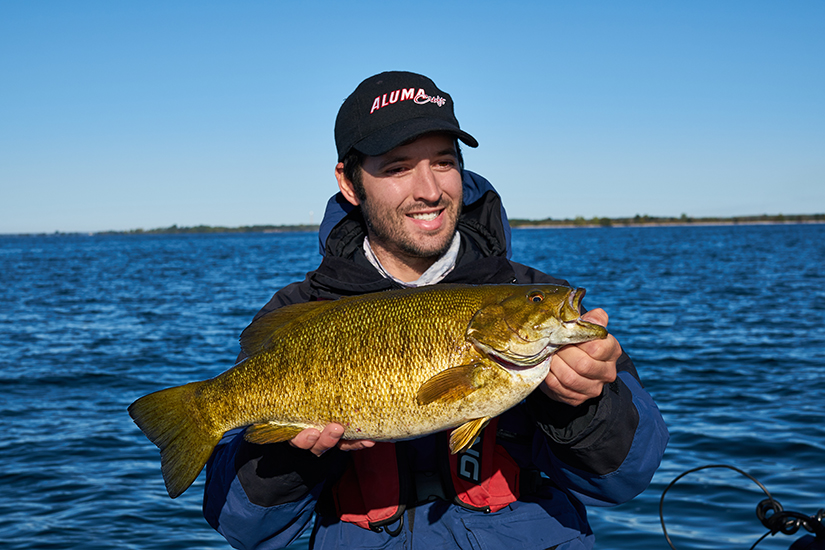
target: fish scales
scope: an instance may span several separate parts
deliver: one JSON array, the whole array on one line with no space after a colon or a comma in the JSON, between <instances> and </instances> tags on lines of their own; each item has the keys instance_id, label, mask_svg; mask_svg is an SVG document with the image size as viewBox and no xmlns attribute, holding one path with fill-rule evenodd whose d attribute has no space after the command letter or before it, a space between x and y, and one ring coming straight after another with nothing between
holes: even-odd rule
<instances>
[{"instance_id":1,"label":"fish scales","mask_svg":"<svg viewBox=\"0 0 825 550\"><path fill-rule=\"evenodd\" d=\"M396 438L410 436L413 428L430 422L437 407L423 408L415 404L415 392L427 379L450 366L485 359L464 337L468 322L481 305L480 295L466 291L461 293L432 298L415 293L410 300L399 296L389 300L379 300L380 295L361 300L360 315L353 321L343 308L329 308L319 313L315 322L297 322L285 329L285 343L276 349L258 354L236 370L254 370L258 375L259 398L249 405L257 414L243 418L244 423L254 424L275 417L284 422L321 428L334 420L346 428L345 437ZM378 413L387 410L406 411L406 416L397 416L390 422L381 418ZM248 384L245 377L222 389L220 393L229 393ZM416 330L416 321L428 319L427 330ZM405 308L407 315L398 315L399 307Z\"/></svg>"},{"instance_id":2,"label":"fish scales","mask_svg":"<svg viewBox=\"0 0 825 550\"><path fill-rule=\"evenodd\" d=\"M605 328L580 320L579 307L584 290L550 285L442 285L394 291L289 306L260 317L241 336L241 346L249 357L215 378L153 393L136 401L128 410L139 427L161 450L162 469L170 496L180 495L193 481L224 431L247 425L246 438L256 444L288 440L306 427L322 428L331 421L343 425L345 439L401 440L456 427L450 440L454 452L466 449L488 420L506 410L531 393L547 374L552 354L559 346L607 336Z\"/></svg>"}]
</instances>

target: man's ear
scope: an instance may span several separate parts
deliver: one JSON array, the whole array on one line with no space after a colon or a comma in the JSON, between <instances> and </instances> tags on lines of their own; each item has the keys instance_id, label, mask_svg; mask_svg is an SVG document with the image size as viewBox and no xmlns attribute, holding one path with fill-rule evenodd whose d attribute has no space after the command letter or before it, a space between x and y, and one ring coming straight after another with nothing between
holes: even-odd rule
<instances>
[{"instance_id":1,"label":"man's ear","mask_svg":"<svg viewBox=\"0 0 825 550\"><path fill-rule=\"evenodd\" d=\"M335 168L335 176L337 180L339 188L342 194L347 201L356 206L360 205L360 202L355 192L352 182L348 179L344 173L343 163L339 162Z\"/></svg>"}]
</instances>

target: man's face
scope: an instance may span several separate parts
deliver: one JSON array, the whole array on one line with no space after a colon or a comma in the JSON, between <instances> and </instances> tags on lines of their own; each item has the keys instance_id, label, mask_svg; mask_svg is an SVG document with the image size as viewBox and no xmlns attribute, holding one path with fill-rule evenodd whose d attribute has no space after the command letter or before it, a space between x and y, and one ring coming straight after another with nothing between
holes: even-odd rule
<instances>
[{"instance_id":1,"label":"man's face","mask_svg":"<svg viewBox=\"0 0 825 550\"><path fill-rule=\"evenodd\" d=\"M359 201L368 226L371 247L384 265L388 261L399 261L411 267L428 267L449 248L455 231L462 202L462 184L454 138L448 135L432 134L422 137L406 145L402 145L383 155L365 158L361 172L365 199Z\"/></svg>"}]
</instances>

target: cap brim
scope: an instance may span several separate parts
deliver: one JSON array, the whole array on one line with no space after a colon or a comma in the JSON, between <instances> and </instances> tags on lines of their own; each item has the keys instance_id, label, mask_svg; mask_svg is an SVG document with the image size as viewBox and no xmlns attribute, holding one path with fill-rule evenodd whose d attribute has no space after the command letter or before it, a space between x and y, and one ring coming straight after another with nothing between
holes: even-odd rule
<instances>
[{"instance_id":1,"label":"cap brim","mask_svg":"<svg viewBox=\"0 0 825 550\"><path fill-rule=\"evenodd\" d=\"M479 145L476 139L456 126L445 120L432 118L416 118L398 122L382 129L354 144L353 148L360 152L369 156L375 156L382 155L401 145L427 133L436 132L444 132L454 135L467 145L474 148Z\"/></svg>"}]
</instances>

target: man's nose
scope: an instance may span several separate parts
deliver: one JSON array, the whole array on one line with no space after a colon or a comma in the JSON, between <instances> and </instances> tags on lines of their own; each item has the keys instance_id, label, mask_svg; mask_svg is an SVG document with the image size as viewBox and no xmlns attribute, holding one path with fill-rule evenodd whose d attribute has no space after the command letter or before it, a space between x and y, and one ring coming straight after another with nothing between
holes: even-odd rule
<instances>
[{"instance_id":1,"label":"man's nose","mask_svg":"<svg viewBox=\"0 0 825 550\"><path fill-rule=\"evenodd\" d=\"M429 163L421 163L416 170L414 192L414 199L430 202L438 202L442 195L442 190L435 173Z\"/></svg>"}]
</instances>

